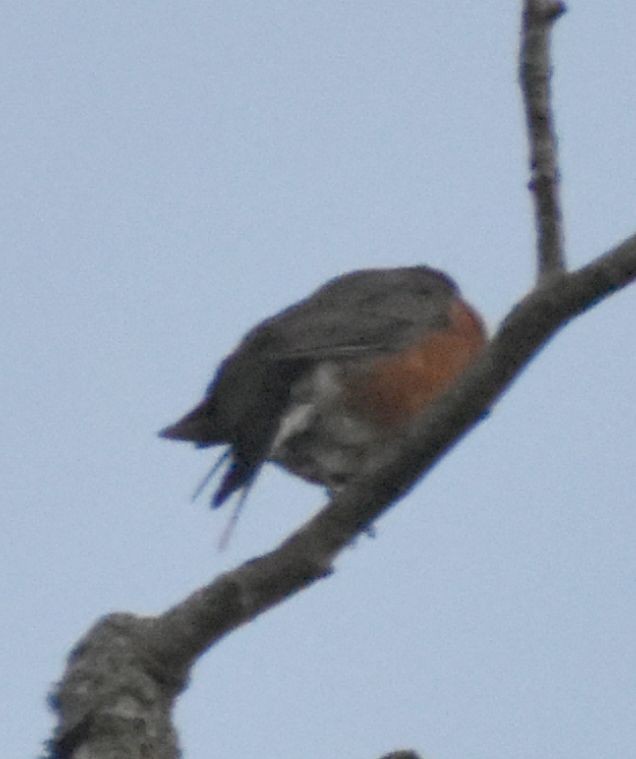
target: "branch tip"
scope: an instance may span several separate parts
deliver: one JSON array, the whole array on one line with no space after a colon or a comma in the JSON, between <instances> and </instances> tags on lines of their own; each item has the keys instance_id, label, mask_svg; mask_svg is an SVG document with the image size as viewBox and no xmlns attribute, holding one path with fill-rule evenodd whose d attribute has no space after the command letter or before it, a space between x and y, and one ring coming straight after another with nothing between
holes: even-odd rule
<instances>
[{"instance_id":1,"label":"branch tip","mask_svg":"<svg viewBox=\"0 0 636 759\"><path fill-rule=\"evenodd\" d=\"M552 23L566 13L568 9L564 2L553 2L546 8L545 12L545 16L546 20Z\"/></svg>"}]
</instances>

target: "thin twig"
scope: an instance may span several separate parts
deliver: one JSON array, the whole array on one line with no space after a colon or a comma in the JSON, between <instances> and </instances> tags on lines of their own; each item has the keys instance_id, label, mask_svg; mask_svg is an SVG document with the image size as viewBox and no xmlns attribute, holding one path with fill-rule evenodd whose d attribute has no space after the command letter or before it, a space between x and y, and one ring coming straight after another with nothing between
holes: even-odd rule
<instances>
[{"instance_id":1,"label":"thin twig","mask_svg":"<svg viewBox=\"0 0 636 759\"><path fill-rule=\"evenodd\" d=\"M523 16L519 68L520 82L524 101L530 150L530 164L531 176L529 187L533 194L537 235L538 279L540 283L565 269L565 261L561 211L559 195L559 176L557 142L551 105L550 82L551 73L550 54L550 34L554 22L565 10L565 4L552 0L525 0Z\"/></svg>"}]
</instances>

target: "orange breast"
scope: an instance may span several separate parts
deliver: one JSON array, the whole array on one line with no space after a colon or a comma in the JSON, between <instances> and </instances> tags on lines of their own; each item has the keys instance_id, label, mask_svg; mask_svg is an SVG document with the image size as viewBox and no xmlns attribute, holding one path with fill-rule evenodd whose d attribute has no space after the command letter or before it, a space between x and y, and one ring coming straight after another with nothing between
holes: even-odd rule
<instances>
[{"instance_id":1,"label":"orange breast","mask_svg":"<svg viewBox=\"0 0 636 759\"><path fill-rule=\"evenodd\" d=\"M373 416L381 425L398 425L407 421L422 411L454 381L480 353L487 341L485 330L481 318L466 304L457 298L451 306L449 327L431 333L407 350L378 361L370 374L360 379L352 390L351 403L366 415Z\"/></svg>"}]
</instances>

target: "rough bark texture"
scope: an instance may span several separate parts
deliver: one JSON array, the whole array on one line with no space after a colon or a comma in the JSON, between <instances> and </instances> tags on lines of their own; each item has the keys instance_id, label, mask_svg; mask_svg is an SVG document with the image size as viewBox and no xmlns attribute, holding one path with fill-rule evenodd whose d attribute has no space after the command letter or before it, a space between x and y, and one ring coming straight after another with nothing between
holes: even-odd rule
<instances>
[{"instance_id":1,"label":"rough bark texture","mask_svg":"<svg viewBox=\"0 0 636 759\"><path fill-rule=\"evenodd\" d=\"M165 661L147 644L156 621L125 614L114 614L100 620L76 646L70 654L64 681L50 701L60 717L60 727L51 748L53 756L97 759L132 758L174 759L180 755L170 716L174 698L184 687L184 673L174 661Z\"/></svg>"}]
</instances>

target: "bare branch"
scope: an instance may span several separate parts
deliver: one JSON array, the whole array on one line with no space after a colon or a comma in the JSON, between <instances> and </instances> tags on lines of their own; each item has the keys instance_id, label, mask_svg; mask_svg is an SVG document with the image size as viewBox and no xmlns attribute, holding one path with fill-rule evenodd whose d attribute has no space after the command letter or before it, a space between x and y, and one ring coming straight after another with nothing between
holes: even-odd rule
<instances>
[{"instance_id":1,"label":"bare branch","mask_svg":"<svg viewBox=\"0 0 636 759\"><path fill-rule=\"evenodd\" d=\"M162 615L154 618L138 618L131 615L110 615L96 625L71 655L65 675L52 702L60 717L51 757L107 756L99 751L107 736L119 735L119 745L135 746L121 756L137 757L144 750L161 759L175 759L178 755L169 716L174 699L186 683L189 670L201 654L228 633L331 572L334 558L410 489L465 434L481 420L524 367L559 329L606 297L636 279L636 234L591 264L573 273L554 276L545 286L530 293L510 312L482 358L416 423L410 433L387 456L386 464L378 471L367 473L273 551L226 573Z\"/></svg>"},{"instance_id":2,"label":"bare branch","mask_svg":"<svg viewBox=\"0 0 636 759\"><path fill-rule=\"evenodd\" d=\"M50 705L59 715L60 725L48 747L48 756L54 759L86 758L95 759L111 759L115 756L130 759L146 756L155 759L178 759L177 738L172 726L171 715L174 700L184 686L184 673L174 666L165 667L147 646L148 632L155 622L126 614L112 614L96 623L70 654L63 685L50 699Z\"/></svg>"},{"instance_id":3,"label":"bare branch","mask_svg":"<svg viewBox=\"0 0 636 759\"><path fill-rule=\"evenodd\" d=\"M385 465L365 473L275 550L228 572L163 614L149 619L122 614L110 615L97 623L70 655L65 675L51 701L60 718L48 755L55 759L150 756L160 759L178 759L179 753L171 719L172 707L198 657L228 633L321 578L327 577L338 554L413 487L468 431L483 419L525 366L557 332L571 320L636 279L636 234L588 266L569 274L565 272L559 199L556 139L553 132L549 85L549 34L553 21L564 11L563 3L544 0L525 0L520 73L527 115L538 244L540 285L512 309L480 360L391 447L387 445ZM397 759L417 756L410 751L401 751L385 756Z\"/></svg>"},{"instance_id":4,"label":"bare branch","mask_svg":"<svg viewBox=\"0 0 636 759\"><path fill-rule=\"evenodd\" d=\"M554 22L565 10L565 4L552 0L525 0L523 15L519 70L520 81L525 107L530 154L531 179L529 185L534 199L538 257L538 279L542 282L565 269L565 257L563 247L562 217L559 196L559 176L557 146L551 102L550 85L551 70L550 59L550 34Z\"/></svg>"}]
</instances>

